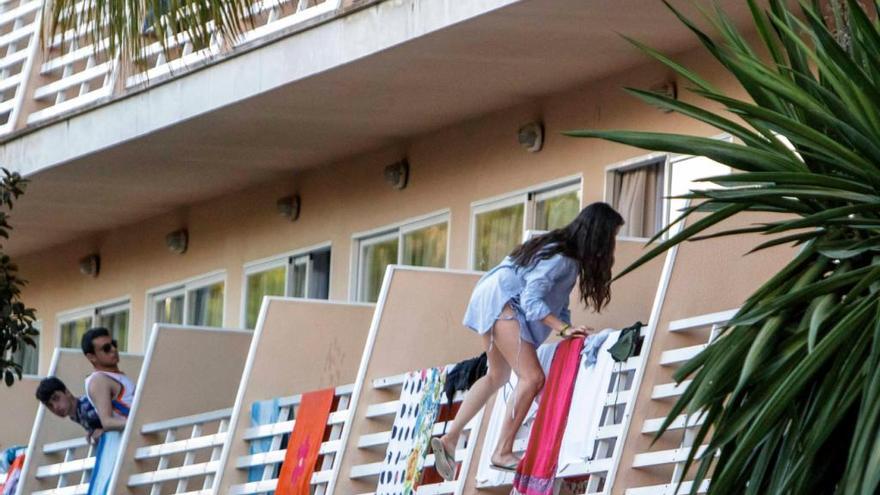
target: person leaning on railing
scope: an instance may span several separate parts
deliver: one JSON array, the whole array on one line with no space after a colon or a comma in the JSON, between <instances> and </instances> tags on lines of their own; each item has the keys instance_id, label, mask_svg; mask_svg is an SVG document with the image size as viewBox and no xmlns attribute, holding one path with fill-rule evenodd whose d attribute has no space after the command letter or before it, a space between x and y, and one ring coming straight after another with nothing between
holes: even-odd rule
<instances>
[{"instance_id":1,"label":"person leaning on railing","mask_svg":"<svg viewBox=\"0 0 880 495\"><path fill-rule=\"evenodd\" d=\"M103 426L96 410L86 396L78 397L73 394L60 379L54 376L50 376L40 381L35 394L37 399L51 412L55 415L62 418L67 417L81 426L86 430L86 439L93 444L103 432Z\"/></svg>"},{"instance_id":2,"label":"person leaning on railing","mask_svg":"<svg viewBox=\"0 0 880 495\"><path fill-rule=\"evenodd\" d=\"M620 214L606 203L597 202L585 207L569 225L534 238L520 245L496 267L483 276L474 289L464 317L464 325L482 336L488 359L488 373L472 386L445 435L431 440L438 473L446 480L454 479L456 468L454 451L464 427L498 389L508 382L511 369L517 374L518 382L508 409L512 409L512 414L506 416L491 461L493 468L514 472L519 460L513 453L514 437L533 400L544 384L544 375L535 350L553 332L564 338L592 333L594 329L584 326L572 327L568 305L572 291L579 278L580 299L585 305L598 311L610 301L610 285L616 236L624 222Z\"/></svg>"}]
</instances>

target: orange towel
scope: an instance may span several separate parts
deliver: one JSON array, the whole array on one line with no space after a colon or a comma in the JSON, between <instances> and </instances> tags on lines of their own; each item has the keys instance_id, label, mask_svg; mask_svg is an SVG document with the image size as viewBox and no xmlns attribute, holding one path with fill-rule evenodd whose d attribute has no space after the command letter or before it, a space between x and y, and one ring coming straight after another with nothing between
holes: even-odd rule
<instances>
[{"instance_id":1,"label":"orange towel","mask_svg":"<svg viewBox=\"0 0 880 495\"><path fill-rule=\"evenodd\" d=\"M334 397L334 388L303 394L301 402L296 414L294 427L290 437L275 492L276 495L309 495L311 478L314 471L320 446L323 439Z\"/></svg>"}]
</instances>

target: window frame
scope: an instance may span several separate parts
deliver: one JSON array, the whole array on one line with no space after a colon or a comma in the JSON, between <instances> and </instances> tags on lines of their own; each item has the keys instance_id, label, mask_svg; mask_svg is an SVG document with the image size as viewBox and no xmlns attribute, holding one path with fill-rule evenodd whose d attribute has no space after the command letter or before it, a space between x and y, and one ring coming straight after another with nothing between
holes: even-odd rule
<instances>
[{"instance_id":1,"label":"window frame","mask_svg":"<svg viewBox=\"0 0 880 495\"><path fill-rule=\"evenodd\" d=\"M146 349L155 323L154 303L157 296L176 296L183 295L184 299L183 306L183 325L192 325L188 321L188 305L190 301L190 292L195 290L213 285L219 282L223 282L223 313L220 327L210 327L220 329L225 328L227 319L228 301L229 296L227 274L224 269L211 272L176 282L154 287L146 291L144 343Z\"/></svg>"},{"instance_id":2,"label":"window frame","mask_svg":"<svg viewBox=\"0 0 880 495\"><path fill-rule=\"evenodd\" d=\"M272 256L251 261L244 264L242 271L242 295L240 305L239 321L241 328L246 329L247 289L247 279L251 275L280 267L285 267L285 297L294 297L287 294L292 294L293 284L292 267L296 264L297 260L305 258L308 268L306 274L306 288L311 277L311 254L323 251L330 251L330 273L328 273L328 293L332 293L332 270L333 248L331 241L327 241ZM310 299L305 296L300 299Z\"/></svg>"},{"instance_id":3,"label":"window frame","mask_svg":"<svg viewBox=\"0 0 880 495\"><path fill-rule=\"evenodd\" d=\"M603 202L613 205L613 196L616 183L616 173L635 169L662 160L663 188L660 200L662 204L662 222L665 227L671 220L671 203L667 198L671 193L673 176L671 172L674 165L681 161L693 158L695 155L690 155L675 153L656 152L641 155L608 165L604 168L604 189ZM617 236L617 240L640 242L647 242L651 237ZM722 133L709 138L733 143L734 139L730 134ZM659 240L665 240L668 236L664 234Z\"/></svg>"},{"instance_id":4,"label":"window frame","mask_svg":"<svg viewBox=\"0 0 880 495\"><path fill-rule=\"evenodd\" d=\"M55 321L56 334L54 340L55 348L62 348L61 343L62 325L85 317L91 318L91 322L90 327L94 327L101 310L114 309L118 311L125 310L129 312L128 324L129 326L125 344L126 352L130 352L132 321L132 310L131 297L127 295L122 297L101 301L93 304L59 312L56 314ZM79 347L66 348L64 349L75 349Z\"/></svg>"},{"instance_id":5,"label":"window frame","mask_svg":"<svg viewBox=\"0 0 880 495\"><path fill-rule=\"evenodd\" d=\"M403 241L405 235L435 225L446 224L447 233L444 262L444 269L449 268L452 216L449 208L437 211L367 231L352 234L351 266L349 285L349 300L355 302L367 302L361 297L362 287L361 281L364 269L362 262L362 256L363 248L393 239L397 239L398 245L397 259L395 264L400 265L403 254Z\"/></svg>"},{"instance_id":6,"label":"window frame","mask_svg":"<svg viewBox=\"0 0 880 495\"><path fill-rule=\"evenodd\" d=\"M604 191L603 201L613 206L614 202L614 192L616 188L619 173L659 164L662 175L662 184L659 198L662 224L666 225L669 220L669 203L666 199L671 189L671 176L669 172L673 163L687 156L683 155L664 153L650 153L605 166ZM618 235L616 240L643 242L647 242L651 237L628 236Z\"/></svg>"},{"instance_id":7,"label":"window frame","mask_svg":"<svg viewBox=\"0 0 880 495\"><path fill-rule=\"evenodd\" d=\"M583 205L583 174L576 174L533 185L528 187L500 195L472 202L470 206L468 245L468 269L479 271L474 265L476 261L475 257L477 216L484 213L520 204L524 205L522 232L522 240L527 239L530 233L543 232L534 228L537 202L573 192L577 193L581 209Z\"/></svg>"}]
</instances>

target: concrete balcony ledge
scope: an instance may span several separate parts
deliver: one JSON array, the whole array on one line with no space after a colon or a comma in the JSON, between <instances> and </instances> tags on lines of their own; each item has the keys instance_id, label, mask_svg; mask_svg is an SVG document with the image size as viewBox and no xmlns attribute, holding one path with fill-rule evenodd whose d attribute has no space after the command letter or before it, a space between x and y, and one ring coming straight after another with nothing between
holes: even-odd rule
<instances>
[{"instance_id":1,"label":"concrete balcony ledge","mask_svg":"<svg viewBox=\"0 0 880 495\"><path fill-rule=\"evenodd\" d=\"M0 162L25 175L32 175L46 168L75 159L278 88L310 77L509 4L519 0L479 0L464 2L452 0L390 0L350 6L351 12L342 17L335 10L291 30L274 33L274 39L252 39L228 54L204 58L186 66L186 72L169 72L151 79L148 86L117 94L111 94L82 107L72 109L75 113L61 115L33 128L26 128L4 137L0 155ZM38 96L50 91L53 97L62 89L85 82L88 73L69 84L55 83L36 89Z\"/></svg>"}]
</instances>

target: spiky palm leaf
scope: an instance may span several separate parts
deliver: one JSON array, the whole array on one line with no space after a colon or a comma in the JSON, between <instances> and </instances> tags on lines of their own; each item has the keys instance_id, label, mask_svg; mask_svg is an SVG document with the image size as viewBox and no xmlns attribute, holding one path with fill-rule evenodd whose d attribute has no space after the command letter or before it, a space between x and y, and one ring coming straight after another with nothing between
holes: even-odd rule
<instances>
[{"instance_id":1,"label":"spiky palm leaf","mask_svg":"<svg viewBox=\"0 0 880 495\"><path fill-rule=\"evenodd\" d=\"M729 97L696 74L647 46L633 42L689 82L698 96L723 105L729 113L713 113L675 99L635 89L628 90L643 100L714 126L738 139L739 144L682 135L621 131L572 131L571 136L600 138L652 150L705 156L738 170L727 176L707 179L727 187L688 194L694 205L672 224L692 215L700 215L628 268L632 270L680 242L699 238L706 229L742 211L781 213L783 220L714 235L736 235L752 231L775 236L756 249L787 243L799 245L794 260L751 295L718 340L676 372L676 380L693 379L665 421L664 430L681 412L706 414L687 465L697 464L694 492L711 472L710 494L818 493L875 494L880 486L880 244L880 27L873 16L878 3L866 8L853 0L839 1L833 15L823 16L816 2L790 9L783 0L770 0L766 10L749 0L762 50L755 49L718 8L707 17L721 35L718 42L669 6L746 91L751 101ZM706 453L696 460L696 448L708 442Z\"/></svg>"},{"instance_id":2,"label":"spiky palm leaf","mask_svg":"<svg viewBox=\"0 0 880 495\"><path fill-rule=\"evenodd\" d=\"M255 8L262 0L44 0L43 17L41 24L41 38L43 46L51 46L50 40L60 37L65 40L71 40L83 34L92 43L96 52L106 49L111 59L120 55L125 66L141 64L145 47L158 41L167 56L174 40L190 39L197 48L209 45L214 33L229 46L240 38L241 34L253 26ZM270 3L276 0L265 0Z\"/></svg>"}]
</instances>

